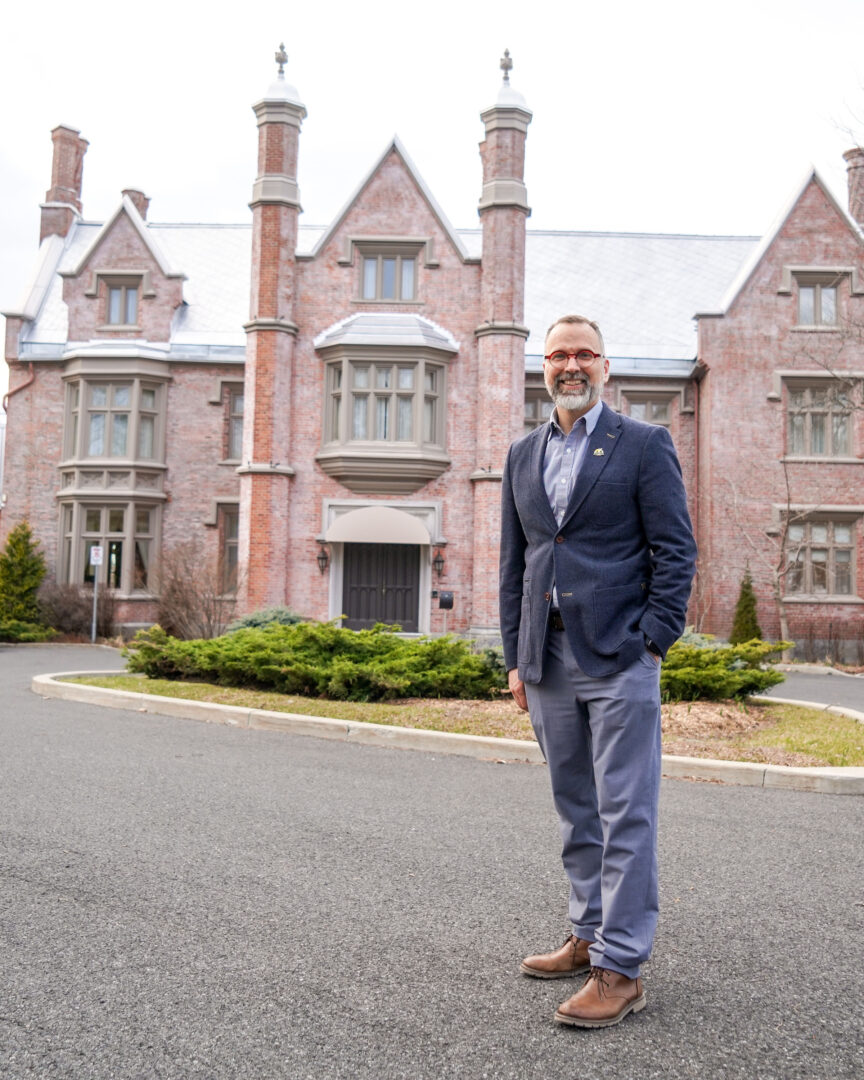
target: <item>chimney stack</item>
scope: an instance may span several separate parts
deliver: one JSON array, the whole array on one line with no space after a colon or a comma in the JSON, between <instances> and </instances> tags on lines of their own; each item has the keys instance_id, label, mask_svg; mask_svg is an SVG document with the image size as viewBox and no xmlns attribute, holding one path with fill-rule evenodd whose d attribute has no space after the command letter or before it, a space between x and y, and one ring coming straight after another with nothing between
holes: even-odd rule
<instances>
[{"instance_id":1,"label":"chimney stack","mask_svg":"<svg viewBox=\"0 0 864 1080\"><path fill-rule=\"evenodd\" d=\"M136 208L142 219L146 220L149 206L150 200L142 191L135 189L123 189L122 195L129 198Z\"/></svg>"},{"instance_id":2,"label":"chimney stack","mask_svg":"<svg viewBox=\"0 0 864 1080\"><path fill-rule=\"evenodd\" d=\"M864 150L860 147L855 147L845 152L843 156L847 164L848 190L848 203L850 214L859 225L864 227Z\"/></svg>"},{"instance_id":3,"label":"chimney stack","mask_svg":"<svg viewBox=\"0 0 864 1080\"><path fill-rule=\"evenodd\" d=\"M74 221L81 213L82 207L81 198L82 186L83 158L89 143L81 138L78 131L61 124L52 131L52 140L54 145L51 184L42 207L40 242L48 235L66 236Z\"/></svg>"}]
</instances>

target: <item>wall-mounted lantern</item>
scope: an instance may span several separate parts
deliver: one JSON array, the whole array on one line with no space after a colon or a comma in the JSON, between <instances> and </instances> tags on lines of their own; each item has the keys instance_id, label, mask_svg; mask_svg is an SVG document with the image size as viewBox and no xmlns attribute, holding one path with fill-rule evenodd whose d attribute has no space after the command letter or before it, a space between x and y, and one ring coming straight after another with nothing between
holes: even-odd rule
<instances>
[{"instance_id":1,"label":"wall-mounted lantern","mask_svg":"<svg viewBox=\"0 0 864 1080\"><path fill-rule=\"evenodd\" d=\"M319 567L320 572L322 575L326 572L329 565L330 559L329 553L326 547L322 544L319 549L316 559Z\"/></svg>"}]
</instances>

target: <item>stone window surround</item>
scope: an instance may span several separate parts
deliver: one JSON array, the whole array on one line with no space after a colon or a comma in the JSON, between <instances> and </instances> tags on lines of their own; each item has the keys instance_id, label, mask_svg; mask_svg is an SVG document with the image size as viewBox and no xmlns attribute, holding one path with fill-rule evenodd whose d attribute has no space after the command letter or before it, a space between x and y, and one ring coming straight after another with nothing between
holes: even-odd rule
<instances>
[{"instance_id":1,"label":"stone window surround","mask_svg":"<svg viewBox=\"0 0 864 1080\"><path fill-rule=\"evenodd\" d=\"M788 526L813 524L848 525L852 534L850 544L836 544L833 540L822 542L809 542L805 546L829 549L829 563L833 562L830 553L837 547L846 548L851 547L851 591L847 593L784 592L783 603L791 603L864 605L864 598L855 591L859 584L855 570L860 540L858 523L864 513L864 507L811 506L796 504L781 507L775 504L774 510L778 524L777 535L782 534L782 521L788 517ZM784 535L788 555L789 539Z\"/></svg>"},{"instance_id":2,"label":"stone window surround","mask_svg":"<svg viewBox=\"0 0 864 1080\"><path fill-rule=\"evenodd\" d=\"M79 418L86 413L85 390L88 385L96 383L112 384L129 383L133 385L133 402L129 408L129 415L134 418L128 434L127 452L130 448L134 451L121 458L108 455L92 458L80 452L84 435L84 425L80 421L77 436L78 444L60 463L60 468L105 461L115 468L120 461L152 468L164 467L165 455L165 436L167 405L167 385L170 379L161 363L138 358L126 360L76 359L68 362L61 379L68 386L76 381L79 385ZM153 440L154 458L140 459L137 455L138 417L141 407L133 405L136 399L140 400L140 387L143 382L155 383L159 390L156 411L156 422ZM71 415L70 397L67 391L64 407L64 448Z\"/></svg>"},{"instance_id":3,"label":"stone window surround","mask_svg":"<svg viewBox=\"0 0 864 1080\"><path fill-rule=\"evenodd\" d=\"M782 269L780 286L777 291L779 295L792 295L795 286L799 284L832 285L838 286L845 279L849 280L850 296L864 295L864 287L858 269L853 266L830 266L785 264ZM796 324L791 327L792 331L798 333L805 332L836 333L842 329L839 319L839 295L838 297L838 321L830 324L798 324L796 311Z\"/></svg>"},{"instance_id":4,"label":"stone window surround","mask_svg":"<svg viewBox=\"0 0 864 1080\"><path fill-rule=\"evenodd\" d=\"M207 403L221 408L224 412L224 420L225 434L223 440L223 445L226 449L230 449L230 434L229 429L231 420L230 407L230 401L232 394L239 390L244 390L244 381L242 373L237 377L221 377L217 379L216 385L207 399ZM224 465L236 468L241 462L242 458L225 457L218 462L219 465Z\"/></svg>"},{"instance_id":5,"label":"stone window surround","mask_svg":"<svg viewBox=\"0 0 864 1080\"><path fill-rule=\"evenodd\" d=\"M158 595L152 575L146 589L135 589L132 580L136 532L136 509L151 511L151 527L147 537L150 545L148 569L153 573L156 553L160 550L161 534L161 503L156 499L138 494L113 496L93 491L82 497L77 493L65 493L59 504L57 572L58 583L84 585L84 571L79 576L77 569L84 551L86 542L83 514L86 509L99 508L103 515L105 510L123 508L125 512L124 530L121 538L132 556L124 559L121 568L121 586L114 594L121 599L151 599ZM73 511L71 533L67 535L64 519L67 507ZM66 562L67 550L69 561L68 581ZM104 586L104 581L100 579L100 586ZM107 570L103 569L103 577Z\"/></svg>"},{"instance_id":6,"label":"stone window surround","mask_svg":"<svg viewBox=\"0 0 864 1080\"><path fill-rule=\"evenodd\" d=\"M352 304L386 304L400 307L423 304L419 298L420 280L415 267L414 295L409 299L364 298L363 293L363 258L387 256L408 257L414 258L418 267L422 264L424 268L437 268L440 264L434 253L434 239L429 236L418 236L396 235L392 236L350 235L345 238L343 253L338 260L339 265L353 267L359 264L360 270L357 276Z\"/></svg>"},{"instance_id":7,"label":"stone window surround","mask_svg":"<svg viewBox=\"0 0 864 1080\"><path fill-rule=\"evenodd\" d=\"M99 295L101 285L105 287L105 306L103 323L97 327L98 332L140 331L140 300L153 298L156 294L152 281L152 271L141 267L121 267L108 269L92 269L89 282L84 292L85 297L96 299ZM119 285L126 286L136 281L139 289L138 322L134 324L114 323L108 322L108 288Z\"/></svg>"},{"instance_id":8,"label":"stone window surround","mask_svg":"<svg viewBox=\"0 0 864 1080\"><path fill-rule=\"evenodd\" d=\"M447 368L452 358L450 353L427 347L396 347L389 345L339 345L318 350L326 370L340 364L348 371L355 362L372 366L376 363L412 366L422 373L428 361L440 374L440 384L436 391L439 407L436 421L440 442L424 443L422 436L423 413L415 407L415 435L422 435L408 442L366 440L359 442L349 437L325 441L315 459L323 471L354 491L365 494L377 493L384 494L410 493L443 473L451 465L446 449L446 416ZM330 379L328 375L325 379L325 417L332 424ZM422 378L417 378L412 393L416 400L422 400L425 392ZM343 408L341 424L348 424L348 410ZM343 377L343 395L351 392ZM325 424L324 439L329 435ZM374 385L368 392L374 395Z\"/></svg>"},{"instance_id":9,"label":"stone window surround","mask_svg":"<svg viewBox=\"0 0 864 1080\"><path fill-rule=\"evenodd\" d=\"M766 396L767 400L783 403L783 386L796 381L804 385L811 384L824 384L836 379L844 381L864 383L864 370L844 370L833 374L827 369L794 369L776 368L772 373L772 389ZM854 456L854 444L852 455L836 456L819 455L813 456L785 455L779 460L791 463L821 463L859 465L864 463L864 459ZM853 424L852 436L853 444L855 432Z\"/></svg>"}]
</instances>

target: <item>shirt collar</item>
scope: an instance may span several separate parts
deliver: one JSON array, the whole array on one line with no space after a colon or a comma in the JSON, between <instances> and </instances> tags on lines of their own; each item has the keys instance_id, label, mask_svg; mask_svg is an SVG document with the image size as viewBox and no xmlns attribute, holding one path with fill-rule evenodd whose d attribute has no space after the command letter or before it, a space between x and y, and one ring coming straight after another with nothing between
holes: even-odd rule
<instances>
[{"instance_id":1,"label":"shirt collar","mask_svg":"<svg viewBox=\"0 0 864 1080\"><path fill-rule=\"evenodd\" d=\"M598 401L576 422L578 423L584 420L587 438L591 436L599 420L600 415L602 411L602 401ZM550 416L550 424L555 435L566 436L558 421L556 405Z\"/></svg>"}]
</instances>

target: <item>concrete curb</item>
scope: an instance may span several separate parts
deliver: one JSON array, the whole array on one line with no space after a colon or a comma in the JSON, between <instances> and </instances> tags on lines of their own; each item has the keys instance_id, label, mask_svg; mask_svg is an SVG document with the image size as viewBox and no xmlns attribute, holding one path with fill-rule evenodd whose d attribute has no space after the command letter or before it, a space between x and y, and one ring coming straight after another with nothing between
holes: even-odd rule
<instances>
[{"instance_id":1,"label":"concrete curb","mask_svg":"<svg viewBox=\"0 0 864 1080\"><path fill-rule=\"evenodd\" d=\"M116 671L72 671L34 676L30 688L44 698L71 700L93 705L213 723L219 723L254 730L266 730L395 748L467 756L499 762L545 763L537 742L430 731L200 702L70 683L61 681L70 677L116 675ZM843 795L864 795L864 768L816 767L803 768L663 755L663 775L669 777ZM864 722L864 714L839 707L761 696L754 700L802 705L817 708Z\"/></svg>"}]
</instances>

